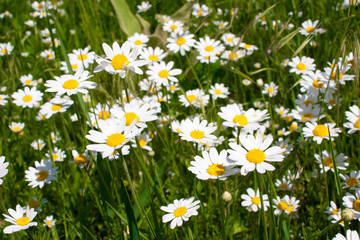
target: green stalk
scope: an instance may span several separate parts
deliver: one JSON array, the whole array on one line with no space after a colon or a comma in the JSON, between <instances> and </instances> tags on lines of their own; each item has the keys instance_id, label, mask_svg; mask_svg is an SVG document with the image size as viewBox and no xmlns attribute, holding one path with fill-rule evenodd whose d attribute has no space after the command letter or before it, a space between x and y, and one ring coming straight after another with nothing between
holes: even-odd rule
<instances>
[{"instance_id":1,"label":"green stalk","mask_svg":"<svg viewBox=\"0 0 360 240\"><path fill-rule=\"evenodd\" d=\"M221 224L222 239L226 240L226 233L225 228L226 224L225 221L225 217L223 205L221 195L220 185L219 181L221 181L217 179L216 181L217 185L217 190L218 200L220 208Z\"/></svg>"}]
</instances>

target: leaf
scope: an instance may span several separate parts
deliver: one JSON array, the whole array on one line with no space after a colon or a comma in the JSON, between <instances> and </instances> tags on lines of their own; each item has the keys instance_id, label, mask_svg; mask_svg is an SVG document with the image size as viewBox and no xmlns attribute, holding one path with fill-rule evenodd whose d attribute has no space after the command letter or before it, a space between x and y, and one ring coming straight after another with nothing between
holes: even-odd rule
<instances>
[{"instance_id":1,"label":"leaf","mask_svg":"<svg viewBox=\"0 0 360 240\"><path fill-rule=\"evenodd\" d=\"M312 40L313 36L314 35L312 35L308 37L300 46L294 53L292 57L290 58L294 58L307 44Z\"/></svg>"},{"instance_id":2,"label":"leaf","mask_svg":"<svg viewBox=\"0 0 360 240\"><path fill-rule=\"evenodd\" d=\"M143 31L142 32L147 35L150 35L150 23L144 19L138 14L135 15L137 19L138 19L140 23L143 28Z\"/></svg>"},{"instance_id":3,"label":"leaf","mask_svg":"<svg viewBox=\"0 0 360 240\"><path fill-rule=\"evenodd\" d=\"M192 9L193 3L191 2L189 2L187 3L173 14L172 16L171 14L171 19L175 19L178 20L183 19L187 19L191 16L190 15Z\"/></svg>"},{"instance_id":4,"label":"leaf","mask_svg":"<svg viewBox=\"0 0 360 240\"><path fill-rule=\"evenodd\" d=\"M120 26L122 30L128 37L134 35L135 33L139 33L142 32L141 24L140 23L138 19L132 13L128 5L125 0L111 0L111 2L113 6L117 16Z\"/></svg>"}]
</instances>

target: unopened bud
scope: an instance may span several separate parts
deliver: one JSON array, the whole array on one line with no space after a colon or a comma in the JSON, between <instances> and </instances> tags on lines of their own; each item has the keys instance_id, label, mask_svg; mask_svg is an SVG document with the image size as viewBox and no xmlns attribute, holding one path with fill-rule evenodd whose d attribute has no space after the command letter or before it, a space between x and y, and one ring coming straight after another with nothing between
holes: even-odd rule
<instances>
[{"instance_id":1,"label":"unopened bud","mask_svg":"<svg viewBox=\"0 0 360 240\"><path fill-rule=\"evenodd\" d=\"M262 79L260 79L262 78L258 79L257 78L256 83L258 87L262 87L263 85L264 84Z\"/></svg>"},{"instance_id":2,"label":"unopened bud","mask_svg":"<svg viewBox=\"0 0 360 240\"><path fill-rule=\"evenodd\" d=\"M345 209L341 211L341 216L343 220L348 221L352 221L354 218L354 214L352 210L348 208L345 208Z\"/></svg>"},{"instance_id":3,"label":"unopened bud","mask_svg":"<svg viewBox=\"0 0 360 240\"><path fill-rule=\"evenodd\" d=\"M154 156L155 154L155 152L154 151L150 151L148 152L149 156Z\"/></svg>"},{"instance_id":4,"label":"unopened bud","mask_svg":"<svg viewBox=\"0 0 360 240\"><path fill-rule=\"evenodd\" d=\"M230 192L226 191L222 194L222 199L226 202L230 202L232 200L232 196Z\"/></svg>"}]
</instances>

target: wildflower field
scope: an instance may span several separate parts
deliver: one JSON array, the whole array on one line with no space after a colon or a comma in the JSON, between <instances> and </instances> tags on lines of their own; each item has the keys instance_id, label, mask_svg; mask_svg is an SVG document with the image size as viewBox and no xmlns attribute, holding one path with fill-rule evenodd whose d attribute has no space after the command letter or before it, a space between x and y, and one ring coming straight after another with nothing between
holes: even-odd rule
<instances>
[{"instance_id":1,"label":"wildflower field","mask_svg":"<svg viewBox=\"0 0 360 240\"><path fill-rule=\"evenodd\" d=\"M0 11L0 129L0 239L182 239L258 239L262 240L295 239L359 239L360 223L360 88L359 84L360 28L360 0L284 0L174 1L86 0L34 1L2 0Z\"/></svg>"}]
</instances>

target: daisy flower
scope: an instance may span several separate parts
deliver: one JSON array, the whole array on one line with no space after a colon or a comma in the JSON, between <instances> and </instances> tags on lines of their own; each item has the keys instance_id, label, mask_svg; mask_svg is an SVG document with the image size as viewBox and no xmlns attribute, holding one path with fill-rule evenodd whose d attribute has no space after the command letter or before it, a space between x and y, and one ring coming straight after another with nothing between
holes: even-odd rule
<instances>
[{"instance_id":1,"label":"daisy flower","mask_svg":"<svg viewBox=\"0 0 360 240\"><path fill-rule=\"evenodd\" d=\"M193 8L192 15L196 17L196 18L203 17L204 17L211 13L210 12L209 7L204 4L203 3L200 7L200 4L199 3L195 3L193 6Z\"/></svg>"},{"instance_id":2,"label":"daisy flower","mask_svg":"<svg viewBox=\"0 0 360 240\"><path fill-rule=\"evenodd\" d=\"M317 70L314 72L310 71L305 74L301 76L300 87L301 85L300 91L303 92L307 92L311 91L311 93L325 92L328 87L329 83L330 84L329 88L334 88L335 84L331 81L327 80L330 78L325 78L323 73L319 70Z\"/></svg>"},{"instance_id":3,"label":"daisy flower","mask_svg":"<svg viewBox=\"0 0 360 240\"><path fill-rule=\"evenodd\" d=\"M239 47L245 49L246 51L246 55L248 55L248 56L252 54L254 50L258 50L258 49L255 45L251 45L243 42L241 43L240 43Z\"/></svg>"},{"instance_id":4,"label":"daisy flower","mask_svg":"<svg viewBox=\"0 0 360 240\"><path fill-rule=\"evenodd\" d=\"M18 106L22 106L24 108L28 107L30 108L37 107L42 99L43 93L34 87L30 89L29 87L25 87L24 90L20 89L16 92L15 92L10 96L14 99L13 102L15 104Z\"/></svg>"},{"instance_id":5,"label":"daisy flower","mask_svg":"<svg viewBox=\"0 0 360 240\"><path fill-rule=\"evenodd\" d=\"M350 176L345 174L339 174L340 177L344 182L341 183L343 189L348 188L350 188L350 190L354 190L360 187L359 180L360 182L360 171L351 171L350 174Z\"/></svg>"},{"instance_id":6,"label":"daisy flower","mask_svg":"<svg viewBox=\"0 0 360 240\"><path fill-rule=\"evenodd\" d=\"M7 176L8 170L7 168L9 164L8 162L5 162L5 158L4 156L0 156L0 185L4 182L3 181L1 178L3 178L6 174Z\"/></svg>"},{"instance_id":7,"label":"daisy flower","mask_svg":"<svg viewBox=\"0 0 360 240\"><path fill-rule=\"evenodd\" d=\"M6 43L0 43L0 56L9 55L10 55L13 49L14 49L14 45L13 47L10 42Z\"/></svg>"},{"instance_id":8,"label":"daisy flower","mask_svg":"<svg viewBox=\"0 0 360 240\"><path fill-rule=\"evenodd\" d=\"M190 51L190 47L193 47L195 43L195 40L193 39L194 35L193 34L189 34L189 32L185 32L185 33L180 32L179 34L175 34L173 33L171 34L171 38L167 38L168 43L166 46L169 50L175 53L180 52L181 55L184 56L186 51Z\"/></svg>"},{"instance_id":9,"label":"daisy flower","mask_svg":"<svg viewBox=\"0 0 360 240\"><path fill-rule=\"evenodd\" d=\"M241 197L244 201L241 202L241 206L246 207L248 211L253 212L257 212L259 208L260 210L261 208L261 203L260 192L258 188L255 194L255 191L251 188L249 188L245 191L247 191L247 194L242 194ZM267 194L263 194L262 197L264 209L264 211L267 211L267 209L269 206L268 196Z\"/></svg>"},{"instance_id":10,"label":"daisy flower","mask_svg":"<svg viewBox=\"0 0 360 240\"><path fill-rule=\"evenodd\" d=\"M354 215L354 219L360 220L360 189L355 189L355 195L351 194L352 193L347 192L345 196L344 195L342 199L343 201L343 205L347 208L351 209L353 211Z\"/></svg>"},{"instance_id":11,"label":"daisy flower","mask_svg":"<svg viewBox=\"0 0 360 240\"><path fill-rule=\"evenodd\" d=\"M320 112L320 106L318 105L310 105L309 103L311 102L307 102L309 105L308 106L304 105L300 105L296 107L296 110L292 110L291 115L293 117L298 120L302 122L315 122L318 118L319 120L325 117L324 113L319 116Z\"/></svg>"},{"instance_id":12,"label":"daisy flower","mask_svg":"<svg viewBox=\"0 0 360 240\"><path fill-rule=\"evenodd\" d=\"M190 90L186 91L185 95L180 95L179 100L185 107L189 107L191 105L197 108L201 108L201 106L205 106L208 104L210 97L209 95L205 94L203 90L199 89L193 89L195 90Z\"/></svg>"},{"instance_id":13,"label":"daisy flower","mask_svg":"<svg viewBox=\"0 0 360 240\"><path fill-rule=\"evenodd\" d=\"M46 60L50 60L55 59L55 54L53 50L51 49L47 49L49 50L45 50L40 53L40 56Z\"/></svg>"},{"instance_id":14,"label":"daisy flower","mask_svg":"<svg viewBox=\"0 0 360 240\"><path fill-rule=\"evenodd\" d=\"M315 157L320 169L320 173L323 173L323 167L325 171L326 172L330 170L333 172L334 172L333 159L331 153L330 153L325 150L323 151L322 152L322 159L321 156L318 154L314 154L314 158ZM342 153L336 156L336 152L334 152L336 165L338 169L342 170L346 170L346 167L350 164L346 162L345 161L349 158L346 156Z\"/></svg>"},{"instance_id":15,"label":"daisy flower","mask_svg":"<svg viewBox=\"0 0 360 240\"><path fill-rule=\"evenodd\" d=\"M37 150L41 151L45 146L46 144L43 140L39 139L37 140L35 140L29 145L36 150Z\"/></svg>"},{"instance_id":16,"label":"daisy flower","mask_svg":"<svg viewBox=\"0 0 360 240\"><path fill-rule=\"evenodd\" d=\"M303 26L300 29L299 33L305 36L312 35L317 33L321 34L325 32L325 30L319 27L319 20L315 20L313 23L310 19L300 24Z\"/></svg>"},{"instance_id":17,"label":"daisy flower","mask_svg":"<svg viewBox=\"0 0 360 240\"><path fill-rule=\"evenodd\" d=\"M171 221L170 228L173 229L177 226L181 226L183 223L183 221L188 221L191 216L195 216L198 215L197 209L201 207L199 206L200 200L194 201L195 197L191 197L187 199L183 198L179 200L174 200L174 203L172 203L166 206L162 206L159 208L163 211L168 212L162 218L163 223L165 223Z\"/></svg>"},{"instance_id":18,"label":"daisy flower","mask_svg":"<svg viewBox=\"0 0 360 240\"><path fill-rule=\"evenodd\" d=\"M267 94L270 96L268 97L272 97L276 96L276 95L278 91L279 86L278 86L273 82L272 82L269 84L265 83L262 91L263 94Z\"/></svg>"},{"instance_id":19,"label":"daisy flower","mask_svg":"<svg viewBox=\"0 0 360 240\"><path fill-rule=\"evenodd\" d=\"M325 68L323 74L325 79L329 80L329 79L333 81L338 82L343 85L345 85L346 82L344 81L352 81L355 79L355 75L344 74L351 68L349 67L348 67L344 69L337 69Z\"/></svg>"},{"instance_id":20,"label":"daisy flower","mask_svg":"<svg viewBox=\"0 0 360 240\"><path fill-rule=\"evenodd\" d=\"M246 55L246 51L242 49L237 50L236 52L228 50L225 50L221 56L222 59L226 59L228 60L235 61L239 59L244 57Z\"/></svg>"},{"instance_id":21,"label":"daisy flower","mask_svg":"<svg viewBox=\"0 0 360 240\"><path fill-rule=\"evenodd\" d=\"M315 68L314 59L313 59L309 57L303 56L300 59L297 55L296 57L290 60L292 61L288 63L288 67L289 66L292 68L288 71L291 73L293 72L296 74L307 74L310 72L315 70Z\"/></svg>"},{"instance_id":22,"label":"daisy flower","mask_svg":"<svg viewBox=\"0 0 360 240\"><path fill-rule=\"evenodd\" d=\"M49 150L47 154L46 152L45 155L49 160L52 159L54 161L63 162L66 157L66 155L65 151L62 150L57 147L55 147L52 152L52 155Z\"/></svg>"},{"instance_id":23,"label":"daisy flower","mask_svg":"<svg viewBox=\"0 0 360 240\"><path fill-rule=\"evenodd\" d=\"M48 216L44 219L43 223L44 222L43 226L46 226L50 228L54 226L55 226L56 222L56 218L55 220L52 215Z\"/></svg>"},{"instance_id":24,"label":"daisy flower","mask_svg":"<svg viewBox=\"0 0 360 240\"><path fill-rule=\"evenodd\" d=\"M25 123L20 123L22 122L16 123L18 122L12 122L9 126L10 130L14 132L14 133L18 133L22 134L21 133L23 130L25 126Z\"/></svg>"},{"instance_id":25,"label":"daisy flower","mask_svg":"<svg viewBox=\"0 0 360 240\"><path fill-rule=\"evenodd\" d=\"M152 5L148 2L150 1L144 1L139 5L137 5L138 10L137 13L144 12L145 12L150 9Z\"/></svg>"},{"instance_id":26,"label":"daisy flower","mask_svg":"<svg viewBox=\"0 0 360 240\"><path fill-rule=\"evenodd\" d=\"M34 10L39 11L45 9L46 5L45 1L37 2L39 1L34 1L31 5L31 6Z\"/></svg>"},{"instance_id":27,"label":"daisy flower","mask_svg":"<svg viewBox=\"0 0 360 240\"><path fill-rule=\"evenodd\" d=\"M73 53L68 54L68 55L70 62L76 64L80 68L85 67L83 68L88 68L89 66L89 64L93 64L95 60L96 56L95 52L90 52L90 48L88 47L83 48L85 49L78 48L80 49L75 49L74 48Z\"/></svg>"},{"instance_id":28,"label":"daisy flower","mask_svg":"<svg viewBox=\"0 0 360 240\"><path fill-rule=\"evenodd\" d=\"M330 206L327 206L325 212L326 213L330 215L328 218L328 220L330 220L334 218L334 216L337 216L341 211L341 209L339 209L334 201L330 201Z\"/></svg>"},{"instance_id":29,"label":"daisy flower","mask_svg":"<svg viewBox=\"0 0 360 240\"><path fill-rule=\"evenodd\" d=\"M191 166L187 169L195 174L198 179L204 180L213 179L226 180L228 176L234 175L234 174L238 173L240 169L233 168L237 165L230 163L227 157L227 150L222 150L219 154L215 147L211 147L208 151L202 151L202 157L199 156L195 156L195 161L190 162Z\"/></svg>"},{"instance_id":30,"label":"daisy flower","mask_svg":"<svg viewBox=\"0 0 360 240\"><path fill-rule=\"evenodd\" d=\"M237 37L234 34L230 33L226 33L222 35L221 39L224 43L226 45L230 47L234 47L238 42L241 39Z\"/></svg>"},{"instance_id":31,"label":"daisy flower","mask_svg":"<svg viewBox=\"0 0 360 240\"><path fill-rule=\"evenodd\" d=\"M96 60L99 64L95 69L94 72L99 72L104 70L112 74L118 73L121 78L125 78L126 70L130 70L138 74L143 74L143 71L139 67L144 65L148 63L148 61L142 60L136 60L136 59L140 52L137 48L133 49L130 53L131 47L131 43L127 40L120 48L119 44L116 42L113 43L112 48L104 42L102 46L106 55L109 60L100 58Z\"/></svg>"},{"instance_id":32,"label":"daisy flower","mask_svg":"<svg viewBox=\"0 0 360 240\"><path fill-rule=\"evenodd\" d=\"M273 136L266 136L264 139L261 134L257 134L256 138L252 135L244 136L246 135L240 135L239 140L240 138L241 145L234 143L229 143L229 145L232 149L228 150L230 159L237 162L235 164L242 166L241 170L241 174L244 175L256 169L256 171L262 174L268 171L272 171L276 168L267 162L279 162L283 161L284 157L282 154L283 150L279 147L275 146L274 147L270 147L273 140Z\"/></svg>"},{"instance_id":33,"label":"daisy flower","mask_svg":"<svg viewBox=\"0 0 360 240\"><path fill-rule=\"evenodd\" d=\"M156 85L161 86L159 85L168 86L169 82L170 81L174 82L178 82L178 78L174 77L182 73L182 69L172 69L174 64L175 63L171 61L167 64L163 61L159 62L161 63L154 62L152 66L149 66L147 71L146 72L149 76L149 80L151 80L155 81Z\"/></svg>"},{"instance_id":34,"label":"daisy flower","mask_svg":"<svg viewBox=\"0 0 360 240\"><path fill-rule=\"evenodd\" d=\"M77 71L74 76L69 74L67 75L61 75L60 77L54 76L55 80L47 80L44 85L47 87L46 92L56 92L56 96L61 96L64 94L66 94L70 96L78 93L79 92L84 94L88 94L88 89L93 89L98 85L94 82L89 81L85 81L93 76L91 74L90 76L88 71Z\"/></svg>"},{"instance_id":35,"label":"daisy flower","mask_svg":"<svg viewBox=\"0 0 360 240\"><path fill-rule=\"evenodd\" d=\"M309 138L313 137L313 140L317 142L319 144L321 144L322 140L325 139L329 140L329 136L331 136L331 138L332 142L336 136L337 138L338 134L342 131L339 128L335 128L336 123L332 123L318 124L315 122L309 122L305 123L306 127L303 128L303 133L305 138Z\"/></svg>"},{"instance_id":36,"label":"daisy flower","mask_svg":"<svg viewBox=\"0 0 360 240\"><path fill-rule=\"evenodd\" d=\"M350 111L347 111L345 112L346 118L349 122L344 123L344 125L342 125L346 128L349 128L348 134L352 134L360 130L360 110L358 106L356 105L354 105L349 107Z\"/></svg>"},{"instance_id":37,"label":"daisy flower","mask_svg":"<svg viewBox=\"0 0 360 240\"><path fill-rule=\"evenodd\" d=\"M165 22L163 26L163 30L170 33L179 33L183 32L183 28L184 24L180 21L169 20L167 21L163 21Z\"/></svg>"},{"instance_id":38,"label":"daisy flower","mask_svg":"<svg viewBox=\"0 0 360 240\"><path fill-rule=\"evenodd\" d=\"M227 25L228 27L229 22L223 21L215 21L213 22L217 27L218 25L219 29L224 29Z\"/></svg>"},{"instance_id":39,"label":"daisy flower","mask_svg":"<svg viewBox=\"0 0 360 240\"><path fill-rule=\"evenodd\" d=\"M145 132L146 133L141 133L138 137L138 141L141 148L147 150L147 151L151 151L153 150L148 144L152 139L150 135L151 134L149 134ZM133 139L130 141L134 144L130 145L134 148L137 148L137 145L135 139Z\"/></svg>"},{"instance_id":40,"label":"daisy flower","mask_svg":"<svg viewBox=\"0 0 360 240\"><path fill-rule=\"evenodd\" d=\"M37 82L35 81L33 81L33 76L30 74L26 75L24 75L20 77L20 81L23 85L24 86L31 86L35 87L37 86Z\"/></svg>"},{"instance_id":41,"label":"daisy flower","mask_svg":"<svg viewBox=\"0 0 360 240\"><path fill-rule=\"evenodd\" d=\"M223 52L225 48L221 43L219 40L211 39L207 36L204 37L206 38L200 38L198 42L197 41L195 47L201 55L209 56L213 55L218 55L222 52Z\"/></svg>"},{"instance_id":42,"label":"daisy flower","mask_svg":"<svg viewBox=\"0 0 360 240\"><path fill-rule=\"evenodd\" d=\"M5 100L9 97L6 95L0 94L0 106L5 106L7 104L7 100Z\"/></svg>"},{"instance_id":43,"label":"daisy flower","mask_svg":"<svg viewBox=\"0 0 360 240\"><path fill-rule=\"evenodd\" d=\"M69 59L70 63L70 66L73 72L84 71L84 68L82 63L79 64L78 60ZM60 70L64 71L66 73L70 73L69 69L67 65L67 62L65 61L61 61L60 63L61 65Z\"/></svg>"},{"instance_id":44,"label":"daisy flower","mask_svg":"<svg viewBox=\"0 0 360 240\"><path fill-rule=\"evenodd\" d=\"M59 112L61 113L66 111L74 102L69 98L64 98L57 96L56 97L52 99L48 102L41 106L39 113L46 116L47 120L48 119L53 115Z\"/></svg>"},{"instance_id":45,"label":"daisy flower","mask_svg":"<svg viewBox=\"0 0 360 240\"><path fill-rule=\"evenodd\" d=\"M155 48L155 49L151 47L146 47L148 48L143 47L145 48L142 48L142 52L140 54L140 59L149 60L151 65L154 62L159 62L163 60L167 55L167 53L162 49L158 47Z\"/></svg>"},{"instance_id":46,"label":"daisy flower","mask_svg":"<svg viewBox=\"0 0 360 240\"><path fill-rule=\"evenodd\" d=\"M210 142L215 140L216 136L210 134L213 133L217 128L217 127L214 123L210 123L208 124L207 120L202 120L200 123L200 119L199 117L195 117L193 121L189 119L186 119L179 127L179 134L181 138L181 139L192 142L201 143L205 143L208 141Z\"/></svg>"},{"instance_id":47,"label":"daisy flower","mask_svg":"<svg viewBox=\"0 0 360 240\"><path fill-rule=\"evenodd\" d=\"M32 208L37 211L41 211L43 210L40 206L43 204L48 202L49 201L45 198L44 198L40 200L37 199L39 198L33 197L32 198L28 203L28 205L31 209Z\"/></svg>"},{"instance_id":48,"label":"daisy flower","mask_svg":"<svg viewBox=\"0 0 360 240\"><path fill-rule=\"evenodd\" d=\"M149 41L149 37L147 35L143 34L135 33L135 34L127 39L131 44L131 46L132 48L137 47L141 49L141 48L146 47L146 43Z\"/></svg>"},{"instance_id":49,"label":"daisy flower","mask_svg":"<svg viewBox=\"0 0 360 240\"><path fill-rule=\"evenodd\" d=\"M286 194L284 198L280 198L278 195L276 199L273 199L274 204L276 207L274 211L275 216L276 215L280 215L283 213L289 214L296 211L299 206L299 204L300 200L296 200L296 198L295 197L291 197L291 198L287 195Z\"/></svg>"},{"instance_id":50,"label":"daisy flower","mask_svg":"<svg viewBox=\"0 0 360 240\"><path fill-rule=\"evenodd\" d=\"M346 232L346 237L344 236L340 233L336 234L334 238L331 240L359 240L360 238L358 232L355 230L348 229ZM348 2L349 4L349 1L347 0Z\"/></svg>"},{"instance_id":51,"label":"daisy flower","mask_svg":"<svg viewBox=\"0 0 360 240\"><path fill-rule=\"evenodd\" d=\"M47 160L41 160L41 162L35 161L35 168L33 167L29 167L29 169L25 171L25 180L29 182L28 186L32 186L34 188L38 186L41 188L43 187L45 183L50 184L52 180L57 180L56 176L54 175L58 174L58 170L57 172L58 167L52 167L54 163L50 160L46 161Z\"/></svg>"},{"instance_id":52,"label":"daisy flower","mask_svg":"<svg viewBox=\"0 0 360 240\"><path fill-rule=\"evenodd\" d=\"M115 121L110 119L106 121L102 120L98 120L98 124L100 131L90 130L88 135L84 136L89 140L97 144L91 144L86 146L86 150L95 151L101 153L103 158L110 156L114 151L121 148L134 137L140 134L141 130L135 127L136 122L135 118L129 126L126 126L126 118L124 117L119 120Z\"/></svg>"},{"instance_id":53,"label":"daisy flower","mask_svg":"<svg viewBox=\"0 0 360 240\"><path fill-rule=\"evenodd\" d=\"M285 178L287 177L283 177L280 181L280 179L278 179L275 181L275 185L278 189L278 190L282 191L291 190L294 186L294 184L290 181L292 180Z\"/></svg>"},{"instance_id":54,"label":"daisy flower","mask_svg":"<svg viewBox=\"0 0 360 240\"><path fill-rule=\"evenodd\" d=\"M21 230L24 230L32 226L37 226L37 222L30 222L36 217L37 213L34 209L30 209L28 205L26 208L25 208L18 204L15 209L17 210L9 209L8 210L9 215L4 214L2 215L6 218L4 220L13 224L13 225L8 226L2 231L6 234L10 234Z\"/></svg>"},{"instance_id":55,"label":"daisy flower","mask_svg":"<svg viewBox=\"0 0 360 240\"><path fill-rule=\"evenodd\" d=\"M215 84L214 86L210 86L209 92L212 96L212 97L215 101L218 98L227 98L228 94L229 96L229 91L227 87L225 87L225 85L221 83L220 84L216 83Z\"/></svg>"},{"instance_id":56,"label":"daisy flower","mask_svg":"<svg viewBox=\"0 0 360 240\"><path fill-rule=\"evenodd\" d=\"M88 150L85 150L85 152L81 154L77 151L76 150L72 150L72 154L74 161L70 161L70 163L72 163L76 164L81 168L83 168L85 163L87 162L89 157L89 153Z\"/></svg>"}]
</instances>

